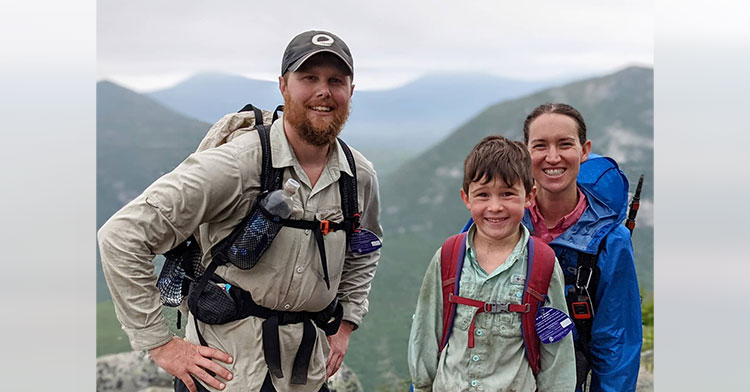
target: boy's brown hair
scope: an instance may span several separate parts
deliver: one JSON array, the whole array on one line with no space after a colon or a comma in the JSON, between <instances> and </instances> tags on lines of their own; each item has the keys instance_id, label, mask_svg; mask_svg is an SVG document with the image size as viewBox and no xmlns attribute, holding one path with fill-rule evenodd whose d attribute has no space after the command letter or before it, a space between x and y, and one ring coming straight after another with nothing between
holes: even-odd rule
<instances>
[{"instance_id":1,"label":"boy's brown hair","mask_svg":"<svg viewBox=\"0 0 750 392\"><path fill-rule=\"evenodd\" d=\"M527 148L520 142L510 140L502 136L487 136L478 143L474 147L465 160L464 167L463 190L468 196L470 183L481 181L485 183L490 182L499 177L510 187L520 180L525 189L526 194L529 194L533 186L533 179L531 173L531 159Z\"/></svg>"}]
</instances>

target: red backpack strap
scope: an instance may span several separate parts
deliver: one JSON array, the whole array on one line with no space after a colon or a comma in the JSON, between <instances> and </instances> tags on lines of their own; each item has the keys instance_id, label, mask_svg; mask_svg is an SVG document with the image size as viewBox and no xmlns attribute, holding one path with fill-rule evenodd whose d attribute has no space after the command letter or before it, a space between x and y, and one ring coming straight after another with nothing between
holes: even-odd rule
<instances>
[{"instance_id":1,"label":"red backpack strap","mask_svg":"<svg viewBox=\"0 0 750 392\"><path fill-rule=\"evenodd\" d=\"M541 369L540 341L535 328L535 320L538 310L544 303L554 268L555 258L555 252L542 240L533 236L529 238L527 251L528 255L527 272L524 290L524 303L530 305L530 312L522 314L522 330L527 359L535 377Z\"/></svg>"},{"instance_id":2,"label":"red backpack strap","mask_svg":"<svg viewBox=\"0 0 750 392\"><path fill-rule=\"evenodd\" d=\"M455 304L450 301L450 296L458 294L460 274L462 268L466 246L466 233L461 233L448 238L443 244L441 251L441 271L442 289L443 309L442 313L443 323L443 331L441 340L439 342L439 353L445 346L449 338L455 315Z\"/></svg>"}]
</instances>

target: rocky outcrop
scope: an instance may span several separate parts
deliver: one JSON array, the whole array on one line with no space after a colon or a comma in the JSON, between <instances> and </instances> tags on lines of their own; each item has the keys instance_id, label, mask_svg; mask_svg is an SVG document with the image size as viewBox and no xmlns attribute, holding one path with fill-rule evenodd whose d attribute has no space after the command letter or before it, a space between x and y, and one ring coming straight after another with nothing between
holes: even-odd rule
<instances>
[{"instance_id":1,"label":"rocky outcrop","mask_svg":"<svg viewBox=\"0 0 750 392\"><path fill-rule=\"evenodd\" d=\"M155 364L145 352L128 352L124 353L108 355L97 358L97 392L166 392L173 391L173 380L171 376ZM362 386L355 373L343 363L341 369L328 380L329 389L333 392L363 392Z\"/></svg>"},{"instance_id":2,"label":"rocky outcrop","mask_svg":"<svg viewBox=\"0 0 750 392\"><path fill-rule=\"evenodd\" d=\"M148 389L151 392L159 391L148 388L152 387L173 389L172 377L153 362L144 350L143 352L130 352L108 355L97 358L97 391L102 392L144 392Z\"/></svg>"}]
</instances>

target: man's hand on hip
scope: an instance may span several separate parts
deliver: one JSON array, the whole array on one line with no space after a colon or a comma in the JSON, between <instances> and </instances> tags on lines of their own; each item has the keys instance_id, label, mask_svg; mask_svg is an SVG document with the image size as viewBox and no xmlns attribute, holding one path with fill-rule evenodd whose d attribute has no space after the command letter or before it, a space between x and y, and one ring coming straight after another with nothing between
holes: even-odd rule
<instances>
[{"instance_id":1,"label":"man's hand on hip","mask_svg":"<svg viewBox=\"0 0 750 392\"><path fill-rule=\"evenodd\" d=\"M175 337L165 345L149 350L150 355L154 362L168 373L180 379L188 388L192 392L197 392L197 388L191 377L193 375L207 384L218 389L224 389L225 384L212 376L209 371L226 380L231 380L233 376L230 371L210 359L212 358L227 363L232 363L233 359L230 355L214 348L196 345L180 338Z\"/></svg>"},{"instance_id":2,"label":"man's hand on hip","mask_svg":"<svg viewBox=\"0 0 750 392\"><path fill-rule=\"evenodd\" d=\"M336 334L327 337L330 347L330 351L326 365L326 378L328 378L334 374L338 370L342 363L348 347L350 335L354 328L354 324L344 320L341 323L338 331Z\"/></svg>"}]
</instances>

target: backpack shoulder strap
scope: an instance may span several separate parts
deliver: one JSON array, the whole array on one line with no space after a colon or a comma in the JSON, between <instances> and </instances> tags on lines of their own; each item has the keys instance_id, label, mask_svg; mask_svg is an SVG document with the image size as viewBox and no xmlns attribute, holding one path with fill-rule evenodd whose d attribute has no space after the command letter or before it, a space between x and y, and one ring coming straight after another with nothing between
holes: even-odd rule
<instances>
[{"instance_id":1,"label":"backpack shoulder strap","mask_svg":"<svg viewBox=\"0 0 750 392\"><path fill-rule=\"evenodd\" d=\"M532 235L529 239L527 253L528 253L527 272L523 296L525 304L529 304L529 312L522 314L522 328L524 344L528 361L535 376L541 369L540 341L535 328L535 320L539 308L544 304L554 268L555 254L551 247Z\"/></svg>"},{"instance_id":2,"label":"backpack shoulder strap","mask_svg":"<svg viewBox=\"0 0 750 392\"><path fill-rule=\"evenodd\" d=\"M250 104L248 104L238 111L238 113L242 112L253 111L255 120L255 127L258 132L260 140L262 153L261 170L261 193L265 191L272 191L281 188L281 182L283 174L282 170L277 169L272 167L272 154L270 146L270 132L271 124L265 124L263 121L263 115L262 110ZM280 105L274 112L274 121L277 117L278 111L284 109Z\"/></svg>"},{"instance_id":3,"label":"backpack shoulder strap","mask_svg":"<svg viewBox=\"0 0 750 392\"><path fill-rule=\"evenodd\" d=\"M346 226L347 236L347 241L349 241L352 232L356 231L359 226L359 214L357 192L357 180L355 160L350 148L342 139L338 138L338 141L343 151L352 174L350 177L346 172L342 172L339 181L339 188L342 210L345 221L349 221Z\"/></svg>"},{"instance_id":4,"label":"backpack shoulder strap","mask_svg":"<svg viewBox=\"0 0 750 392\"><path fill-rule=\"evenodd\" d=\"M439 353L445 346L450 336L452 326L455 316L455 304L449 300L452 295L458 295L460 276L466 248L466 232L449 237L443 244L441 251L441 273L442 287L443 309L442 315L443 321L443 331L441 339L439 342Z\"/></svg>"}]
</instances>

